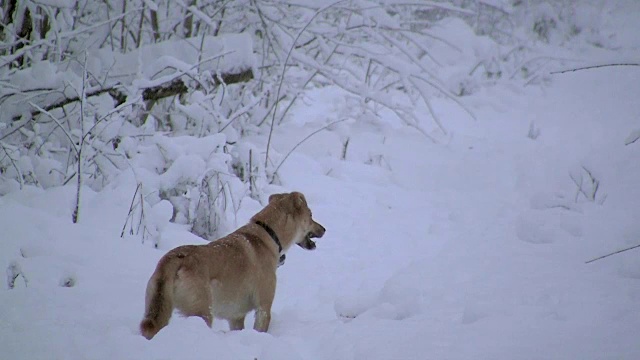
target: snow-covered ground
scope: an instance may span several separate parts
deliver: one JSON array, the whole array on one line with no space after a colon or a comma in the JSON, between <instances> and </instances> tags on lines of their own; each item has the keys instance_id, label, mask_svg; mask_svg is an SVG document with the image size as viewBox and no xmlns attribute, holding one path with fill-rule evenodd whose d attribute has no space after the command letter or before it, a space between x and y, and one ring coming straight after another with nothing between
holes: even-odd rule
<instances>
[{"instance_id":1,"label":"snow-covered ground","mask_svg":"<svg viewBox=\"0 0 640 360\"><path fill-rule=\"evenodd\" d=\"M434 102L450 134L443 144L434 144L413 129L344 122L312 137L295 151L279 171L283 187L272 186L272 192L298 190L305 193L316 219L328 229L314 253L291 248L286 265L280 268L271 326L265 335L252 330L229 332L225 321L216 322L212 331L198 318L175 317L151 342L139 335L146 283L161 255L179 244L205 243L179 225L167 224L161 231L158 249L134 236L119 237L137 184L132 171L125 172L98 194L85 189L80 224L70 223L75 188L25 189L0 197L0 267L7 270L7 281L19 272L14 289L0 289L0 359L640 359L637 331L640 327L640 249L588 264L584 261L640 242L640 141L624 145L630 134L640 129L640 66L603 68L550 75L550 82L543 87L503 84L484 88L463 99L478 119L472 120L456 105L444 100ZM605 25L615 30L617 49L573 49L583 65L640 59L640 7L631 2L614 13ZM273 147L282 155L313 130L342 95L330 88L315 91L291 116L306 120L276 130ZM237 215L237 225L244 224L262 205L246 197ZM600 183L593 199L588 198L594 179ZM345 160L341 160L345 137L350 137ZM168 219L166 209L158 207L156 217ZM264 148L265 138L255 138L256 146Z\"/></svg>"}]
</instances>

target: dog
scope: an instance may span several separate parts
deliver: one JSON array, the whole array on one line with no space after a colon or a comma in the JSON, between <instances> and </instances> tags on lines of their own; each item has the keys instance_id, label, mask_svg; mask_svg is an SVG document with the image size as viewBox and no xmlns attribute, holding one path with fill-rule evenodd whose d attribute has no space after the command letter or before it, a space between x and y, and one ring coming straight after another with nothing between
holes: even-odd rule
<instances>
[{"instance_id":1,"label":"dog","mask_svg":"<svg viewBox=\"0 0 640 360\"><path fill-rule=\"evenodd\" d=\"M313 250L317 247L312 239L324 236L325 228L314 220L304 195L299 192L270 195L268 205L251 218L250 222L228 235L206 245L187 245L178 247L170 251L161 258L147 285L144 317L140 324L141 335L150 340L169 323L173 310L177 309L183 316L199 316L211 328L214 318L227 320L231 330L243 330L246 313L255 311L254 330L261 332L268 331L276 286L276 269L285 261L285 253L294 243L307 250Z\"/></svg>"}]
</instances>

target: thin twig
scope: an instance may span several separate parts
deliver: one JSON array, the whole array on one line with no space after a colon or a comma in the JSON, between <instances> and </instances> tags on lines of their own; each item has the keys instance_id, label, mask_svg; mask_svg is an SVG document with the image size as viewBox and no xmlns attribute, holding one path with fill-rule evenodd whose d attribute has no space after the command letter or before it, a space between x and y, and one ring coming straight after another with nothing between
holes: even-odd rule
<instances>
[{"instance_id":1,"label":"thin twig","mask_svg":"<svg viewBox=\"0 0 640 360\"><path fill-rule=\"evenodd\" d=\"M273 171L274 176L276 175L279 169L288 158L291 154L294 151L303 143L317 133L326 129L335 124L348 120L348 118L347 118L339 120L335 121L334 121L315 131L310 134L303 139L294 146L287 154L279 164L276 168L274 172Z\"/></svg>"},{"instance_id":2,"label":"thin twig","mask_svg":"<svg viewBox=\"0 0 640 360\"><path fill-rule=\"evenodd\" d=\"M20 265L17 261L12 261L8 268L6 269L7 277L7 285L9 289L15 289L15 282L20 275L22 277L26 288L29 282L22 269Z\"/></svg>"},{"instance_id":3,"label":"thin twig","mask_svg":"<svg viewBox=\"0 0 640 360\"><path fill-rule=\"evenodd\" d=\"M257 199L257 191L255 183L255 181L253 173L253 160L252 149L249 149L249 162L248 177L249 183L250 195L252 198L256 197Z\"/></svg>"},{"instance_id":4,"label":"thin twig","mask_svg":"<svg viewBox=\"0 0 640 360\"><path fill-rule=\"evenodd\" d=\"M132 211L133 213L135 199L137 194L141 187L142 183L138 183L133 196L132 199L127 217L123 226L120 236L122 238L124 235L125 229L130 217L133 218Z\"/></svg>"},{"instance_id":5,"label":"thin twig","mask_svg":"<svg viewBox=\"0 0 640 360\"><path fill-rule=\"evenodd\" d=\"M640 130L636 130L629 135L625 141L625 145L629 145L639 140L640 138Z\"/></svg>"},{"instance_id":6,"label":"thin twig","mask_svg":"<svg viewBox=\"0 0 640 360\"><path fill-rule=\"evenodd\" d=\"M80 140L77 150L77 184L75 203L74 210L72 214L72 221L75 225L79 220L81 197L81 193L83 181L82 174L82 152L86 138L85 127L84 125L85 121L85 113L87 97L86 96L87 68L87 53L85 52L83 68L81 94L78 94L80 98L80 129L82 137Z\"/></svg>"},{"instance_id":7,"label":"thin twig","mask_svg":"<svg viewBox=\"0 0 640 360\"><path fill-rule=\"evenodd\" d=\"M596 196L599 186L599 182L586 167L582 166L583 170L587 173L590 178L591 182L591 193L588 200L595 201Z\"/></svg>"},{"instance_id":8,"label":"thin twig","mask_svg":"<svg viewBox=\"0 0 640 360\"><path fill-rule=\"evenodd\" d=\"M580 178L580 183L578 183L577 179L574 178L572 174L570 174L570 177L572 181L573 181L577 188L577 191L574 200L577 204L579 196L581 193L588 201L589 197L586 192L583 188L583 182L584 180L582 176Z\"/></svg>"},{"instance_id":9,"label":"thin twig","mask_svg":"<svg viewBox=\"0 0 640 360\"><path fill-rule=\"evenodd\" d=\"M572 69L570 69L559 71L550 72L550 74L560 74L570 72L575 72L575 71L591 69L607 67L620 66L640 66L640 63L615 63L613 64L608 64L589 66Z\"/></svg>"},{"instance_id":10,"label":"thin twig","mask_svg":"<svg viewBox=\"0 0 640 360\"><path fill-rule=\"evenodd\" d=\"M585 262L585 264L587 264L604 258L621 253L636 248L640 247L640 244L636 245L623 249L598 257Z\"/></svg>"},{"instance_id":11,"label":"thin twig","mask_svg":"<svg viewBox=\"0 0 640 360\"><path fill-rule=\"evenodd\" d=\"M24 186L24 179L22 173L17 165L15 161L16 160L12 158L7 149L2 142L0 142L0 146L5 153L6 155L9 159L17 174L19 180L20 190L22 190Z\"/></svg>"},{"instance_id":12,"label":"thin twig","mask_svg":"<svg viewBox=\"0 0 640 360\"><path fill-rule=\"evenodd\" d=\"M343 149L341 158L342 160L346 160L347 151L350 140L350 137L347 137L347 138L343 145Z\"/></svg>"},{"instance_id":13,"label":"thin twig","mask_svg":"<svg viewBox=\"0 0 640 360\"><path fill-rule=\"evenodd\" d=\"M73 139L71 134L67 131L56 117L48 111L32 102L29 102L30 105L38 110L39 112L44 114L51 118L55 123L62 131L69 141L70 143L70 148L78 155L79 151L74 140Z\"/></svg>"}]
</instances>

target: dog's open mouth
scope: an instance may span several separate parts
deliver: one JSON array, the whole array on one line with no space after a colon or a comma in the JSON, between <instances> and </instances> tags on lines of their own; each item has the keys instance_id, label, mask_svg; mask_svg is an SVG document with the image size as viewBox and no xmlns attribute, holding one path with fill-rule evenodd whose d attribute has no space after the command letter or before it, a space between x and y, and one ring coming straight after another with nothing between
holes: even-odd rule
<instances>
[{"instance_id":1,"label":"dog's open mouth","mask_svg":"<svg viewBox=\"0 0 640 360\"><path fill-rule=\"evenodd\" d=\"M316 247L316 243L312 240L310 239L320 237L310 232L307 234L302 242L298 243L298 245L304 249L309 250L314 250Z\"/></svg>"}]
</instances>

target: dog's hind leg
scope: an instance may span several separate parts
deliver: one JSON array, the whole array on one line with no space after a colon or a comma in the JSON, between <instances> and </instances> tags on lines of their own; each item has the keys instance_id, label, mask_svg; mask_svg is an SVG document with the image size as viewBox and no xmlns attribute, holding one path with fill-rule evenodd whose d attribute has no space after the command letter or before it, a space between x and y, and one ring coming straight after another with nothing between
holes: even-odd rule
<instances>
[{"instance_id":1,"label":"dog's hind leg","mask_svg":"<svg viewBox=\"0 0 640 360\"><path fill-rule=\"evenodd\" d=\"M256 302L257 307L255 313L254 330L261 332L267 332L270 324L271 316L271 308L275 294L276 280L275 273L270 276L267 275L262 286L257 295Z\"/></svg>"},{"instance_id":2,"label":"dog's hind leg","mask_svg":"<svg viewBox=\"0 0 640 360\"><path fill-rule=\"evenodd\" d=\"M213 309L213 298L210 285L208 281L202 280L203 277L196 273L185 272L179 273L182 280L175 289L175 307L185 316L196 316L202 318L205 322L211 329L214 320Z\"/></svg>"},{"instance_id":3,"label":"dog's hind leg","mask_svg":"<svg viewBox=\"0 0 640 360\"><path fill-rule=\"evenodd\" d=\"M245 317L243 316L240 318L228 320L229 326L231 331L241 330L245 329L244 328Z\"/></svg>"}]
</instances>

